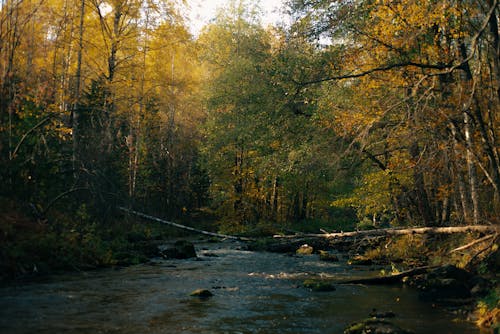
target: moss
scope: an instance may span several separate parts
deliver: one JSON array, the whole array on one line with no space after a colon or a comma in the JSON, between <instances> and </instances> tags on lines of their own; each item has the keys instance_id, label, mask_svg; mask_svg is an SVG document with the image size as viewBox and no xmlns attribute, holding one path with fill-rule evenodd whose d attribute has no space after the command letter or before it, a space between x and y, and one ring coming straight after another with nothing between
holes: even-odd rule
<instances>
[{"instance_id":1,"label":"moss","mask_svg":"<svg viewBox=\"0 0 500 334\"><path fill-rule=\"evenodd\" d=\"M303 282L303 286L313 291L320 292L324 292L335 291L336 289L330 282L319 280L308 279Z\"/></svg>"},{"instance_id":2,"label":"moss","mask_svg":"<svg viewBox=\"0 0 500 334\"><path fill-rule=\"evenodd\" d=\"M309 255L313 254L314 249L313 248L313 247L306 244L303 244L305 245L301 245L296 251L296 254L299 255Z\"/></svg>"}]
</instances>

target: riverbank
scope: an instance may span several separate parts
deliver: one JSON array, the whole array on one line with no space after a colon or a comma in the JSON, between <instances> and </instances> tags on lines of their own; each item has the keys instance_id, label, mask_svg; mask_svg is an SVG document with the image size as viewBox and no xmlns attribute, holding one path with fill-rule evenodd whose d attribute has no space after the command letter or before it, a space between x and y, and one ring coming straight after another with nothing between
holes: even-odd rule
<instances>
[{"instance_id":1,"label":"riverbank","mask_svg":"<svg viewBox=\"0 0 500 334\"><path fill-rule=\"evenodd\" d=\"M398 285L407 286L418 291L421 298L473 322L486 333L496 333L499 329L500 318L499 262L500 256L498 248L495 244L485 252L484 244L476 243L480 249L465 249L459 245L470 245L472 241L481 239L476 235L430 236L409 235L388 238L384 237L370 238L347 238L337 239L302 237L292 238L271 238L258 240L250 245L250 249L283 253L316 253L328 260L331 252L343 252L348 257L347 261L355 271L359 267L377 267L380 273L369 279L347 280L351 283L377 285ZM456 252L456 248L466 250L460 253ZM331 284L326 280L322 280L326 285Z\"/></svg>"},{"instance_id":2,"label":"riverbank","mask_svg":"<svg viewBox=\"0 0 500 334\"><path fill-rule=\"evenodd\" d=\"M94 220L88 213L83 206L72 216L54 213L48 218L36 219L28 207L24 208L18 204L11 201L1 200L0 221L0 283L10 281L73 271L82 271L119 266L126 266L143 263L159 255L158 245L168 238L186 235L179 231L162 226L140 222L118 214L113 221L102 222Z\"/></svg>"}]
</instances>

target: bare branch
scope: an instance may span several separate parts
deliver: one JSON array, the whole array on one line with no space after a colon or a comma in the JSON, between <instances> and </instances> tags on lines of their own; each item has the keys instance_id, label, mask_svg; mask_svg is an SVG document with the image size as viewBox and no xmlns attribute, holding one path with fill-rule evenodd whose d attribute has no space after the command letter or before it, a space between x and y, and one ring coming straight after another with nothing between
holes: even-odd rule
<instances>
[{"instance_id":1,"label":"bare branch","mask_svg":"<svg viewBox=\"0 0 500 334\"><path fill-rule=\"evenodd\" d=\"M412 67L423 69L436 70L441 70L441 71L427 75L432 76L448 74L458 69L462 69L473 57L476 52L476 47L479 39L487 27L491 17L495 14L495 11L498 5L498 0L494 0L494 1L490 9L476 34L471 38L471 46L472 52L466 58L455 64L433 64L419 63L411 61L405 61L391 64L387 64L360 72L354 72L346 74L327 77L320 79L303 82L300 84L305 86L308 85L331 81L335 81L363 77L378 72L382 72L394 69Z\"/></svg>"},{"instance_id":2,"label":"bare branch","mask_svg":"<svg viewBox=\"0 0 500 334\"><path fill-rule=\"evenodd\" d=\"M472 247L475 245L490 239L496 237L498 237L498 234L491 234L476 240L465 245L454 249L449 252L452 253L464 250Z\"/></svg>"},{"instance_id":3,"label":"bare branch","mask_svg":"<svg viewBox=\"0 0 500 334\"><path fill-rule=\"evenodd\" d=\"M24 134L16 146L14 150L10 155L10 160L13 160L16 156L18 151L25 140L30 134L38 128L45 124L50 119L56 115L51 114L42 120L30 129Z\"/></svg>"}]
</instances>

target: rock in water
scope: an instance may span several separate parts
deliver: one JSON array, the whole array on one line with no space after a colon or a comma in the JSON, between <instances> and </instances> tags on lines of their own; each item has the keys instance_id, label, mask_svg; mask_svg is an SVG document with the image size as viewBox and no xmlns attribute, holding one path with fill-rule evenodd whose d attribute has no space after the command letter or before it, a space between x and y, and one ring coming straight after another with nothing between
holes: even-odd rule
<instances>
[{"instance_id":1,"label":"rock in water","mask_svg":"<svg viewBox=\"0 0 500 334\"><path fill-rule=\"evenodd\" d=\"M198 289L191 292L190 296L205 299L213 296L213 295L209 290L205 289Z\"/></svg>"},{"instance_id":2,"label":"rock in water","mask_svg":"<svg viewBox=\"0 0 500 334\"><path fill-rule=\"evenodd\" d=\"M379 319L368 319L363 321L349 325L344 331L344 334L398 334L412 334L412 332L408 331L397 326L388 321Z\"/></svg>"},{"instance_id":3,"label":"rock in water","mask_svg":"<svg viewBox=\"0 0 500 334\"><path fill-rule=\"evenodd\" d=\"M162 253L166 258L183 259L193 258L197 257L197 256L194 245L190 242L185 240L180 240L175 242L173 247L165 249Z\"/></svg>"},{"instance_id":4,"label":"rock in water","mask_svg":"<svg viewBox=\"0 0 500 334\"><path fill-rule=\"evenodd\" d=\"M313 254L313 247L308 245L309 244L305 244L301 246L296 250L296 254L301 255L309 255Z\"/></svg>"}]
</instances>

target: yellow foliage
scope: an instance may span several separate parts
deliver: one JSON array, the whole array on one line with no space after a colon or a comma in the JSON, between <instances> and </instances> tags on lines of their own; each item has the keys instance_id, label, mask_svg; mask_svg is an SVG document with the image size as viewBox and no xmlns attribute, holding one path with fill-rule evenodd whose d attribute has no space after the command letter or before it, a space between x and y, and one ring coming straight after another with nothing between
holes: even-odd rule
<instances>
[{"instance_id":1,"label":"yellow foliage","mask_svg":"<svg viewBox=\"0 0 500 334\"><path fill-rule=\"evenodd\" d=\"M480 302L476 312L478 316L477 325L482 328L492 329L498 327L500 323L500 307L498 306L490 310L484 302Z\"/></svg>"}]
</instances>

